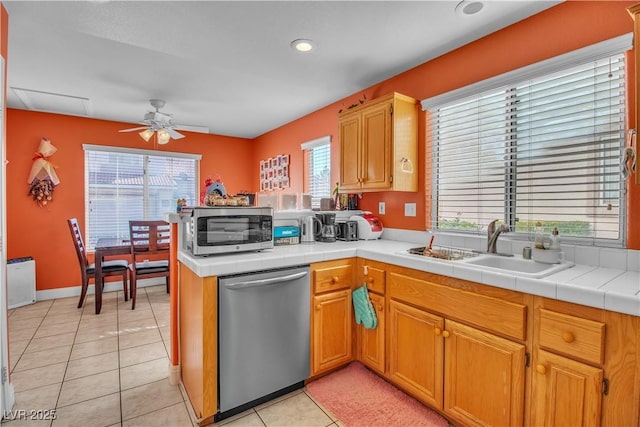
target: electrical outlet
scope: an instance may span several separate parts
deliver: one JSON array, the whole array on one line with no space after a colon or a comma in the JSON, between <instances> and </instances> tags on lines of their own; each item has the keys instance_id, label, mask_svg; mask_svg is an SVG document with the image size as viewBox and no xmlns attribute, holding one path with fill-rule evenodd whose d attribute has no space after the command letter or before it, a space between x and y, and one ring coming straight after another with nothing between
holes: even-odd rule
<instances>
[{"instance_id":1,"label":"electrical outlet","mask_svg":"<svg viewBox=\"0 0 640 427\"><path fill-rule=\"evenodd\" d=\"M385 213L385 202L379 202L379 206L378 213L382 215L386 214Z\"/></svg>"},{"instance_id":2,"label":"electrical outlet","mask_svg":"<svg viewBox=\"0 0 640 427\"><path fill-rule=\"evenodd\" d=\"M416 203L405 203L405 216L409 216L414 217L416 216Z\"/></svg>"}]
</instances>

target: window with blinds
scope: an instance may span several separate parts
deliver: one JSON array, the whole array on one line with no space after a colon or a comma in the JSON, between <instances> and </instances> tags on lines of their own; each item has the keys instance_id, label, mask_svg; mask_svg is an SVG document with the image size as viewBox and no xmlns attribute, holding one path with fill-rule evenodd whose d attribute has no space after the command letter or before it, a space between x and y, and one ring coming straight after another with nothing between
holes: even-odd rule
<instances>
[{"instance_id":1,"label":"window with blinds","mask_svg":"<svg viewBox=\"0 0 640 427\"><path fill-rule=\"evenodd\" d=\"M312 209L320 209L320 198L331 197L331 150L330 137L323 137L315 140L303 143L301 147L304 151L305 170L304 179L304 191L312 196Z\"/></svg>"},{"instance_id":2,"label":"window with blinds","mask_svg":"<svg viewBox=\"0 0 640 427\"><path fill-rule=\"evenodd\" d=\"M85 146L85 209L87 229L85 235L86 245L89 250L93 249L98 238L106 237L129 238L128 220L162 220L165 213L175 212L177 199L185 198L189 207L197 204L197 170L199 156L141 150L116 149L112 147Z\"/></svg>"},{"instance_id":3,"label":"window with blinds","mask_svg":"<svg viewBox=\"0 0 640 427\"><path fill-rule=\"evenodd\" d=\"M617 54L491 90L431 108L434 142L433 153L434 206L433 225L440 230L480 230L494 219L499 219L517 233L531 233L537 221L541 222L547 233L557 226L561 236L621 242L623 238L624 184L620 177L620 158L625 139L625 71L623 54Z\"/></svg>"}]
</instances>

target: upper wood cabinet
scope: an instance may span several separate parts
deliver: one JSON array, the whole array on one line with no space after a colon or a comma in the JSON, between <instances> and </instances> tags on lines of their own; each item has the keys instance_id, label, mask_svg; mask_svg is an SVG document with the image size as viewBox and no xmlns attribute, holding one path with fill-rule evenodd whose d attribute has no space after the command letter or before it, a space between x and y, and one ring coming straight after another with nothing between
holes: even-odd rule
<instances>
[{"instance_id":1,"label":"upper wood cabinet","mask_svg":"<svg viewBox=\"0 0 640 427\"><path fill-rule=\"evenodd\" d=\"M392 93L354 108L339 113L340 160L340 189L344 191L417 191L418 178L417 167L417 123L418 119L417 100L397 93Z\"/></svg>"}]
</instances>

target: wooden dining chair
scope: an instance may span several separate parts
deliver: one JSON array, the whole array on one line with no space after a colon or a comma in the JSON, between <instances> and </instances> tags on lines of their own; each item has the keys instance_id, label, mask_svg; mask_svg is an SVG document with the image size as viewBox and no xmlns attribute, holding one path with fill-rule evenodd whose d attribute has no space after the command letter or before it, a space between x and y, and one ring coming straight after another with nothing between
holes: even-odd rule
<instances>
[{"instance_id":1,"label":"wooden dining chair","mask_svg":"<svg viewBox=\"0 0 640 427\"><path fill-rule=\"evenodd\" d=\"M78 222L76 218L69 218L67 222L70 230L81 271L82 282L80 299L77 307L82 308L88 288L90 279L94 279L95 284L96 275L96 270L95 263L89 263L86 254L86 250ZM122 259L104 261L102 265L102 277L113 276L122 276L125 301L128 301L128 287L127 283L129 274L128 261ZM104 280L102 280L103 285L104 287Z\"/></svg>"},{"instance_id":2,"label":"wooden dining chair","mask_svg":"<svg viewBox=\"0 0 640 427\"><path fill-rule=\"evenodd\" d=\"M137 286L137 280L142 278L165 277L167 294L169 291L169 277L170 273L169 258L170 230L170 224L164 221L152 221L130 220L129 226L131 246L132 262L129 266L132 275L131 279L130 294L132 302L132 310L135 309Z\"/></svg>"}]
</instances>

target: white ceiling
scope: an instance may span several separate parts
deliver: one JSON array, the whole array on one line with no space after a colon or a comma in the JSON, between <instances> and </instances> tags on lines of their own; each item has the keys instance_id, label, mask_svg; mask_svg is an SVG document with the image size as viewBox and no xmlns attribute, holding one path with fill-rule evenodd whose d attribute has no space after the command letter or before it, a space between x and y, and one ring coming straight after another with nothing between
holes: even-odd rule
<instances>
[{"instance_id":1,"label":"white ceiling","mask_svg":"<svg viewBox=\"0 0 640 427\"><path fill-rule=\"evenodd\" d=\"M8 88L7 101L8 107L74 115L132 123L141 121L146 111L151 110L148 100L153 97L167 100L162 112L173 114L173 123L208 127L212 134L253 138L440 55L559 3L555 1L485 1L483 10L474 16L463 16L455 12L458 1L107 1L2 1L9 14ZM298 38L311 38L318 48L307 54L295 53L289 43Z\"/></svg>"}]
</instances>

